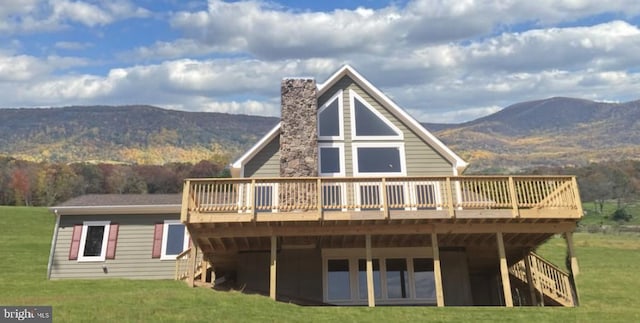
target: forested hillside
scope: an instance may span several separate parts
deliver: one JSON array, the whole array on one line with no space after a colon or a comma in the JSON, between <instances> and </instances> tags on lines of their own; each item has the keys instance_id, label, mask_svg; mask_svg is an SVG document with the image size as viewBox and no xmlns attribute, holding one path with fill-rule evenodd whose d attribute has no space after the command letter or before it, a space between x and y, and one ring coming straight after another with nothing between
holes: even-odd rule
<instances>
[{"instance_id":1,"label":"forested hillside","mask_svg":"<svg viewBox=\"0 0 640 323\"><path fill-rule=\"evenodd\" d=\"M225 163L249 147L278 122L278 118L217 113L175 111L148 106L79 106L75 107L36 109L0 109L0 154L24 160L60 162L104 162L150 164L162 164L170 162L197 162L201 160L210 160Z\"/></svg>"}]
</instances>

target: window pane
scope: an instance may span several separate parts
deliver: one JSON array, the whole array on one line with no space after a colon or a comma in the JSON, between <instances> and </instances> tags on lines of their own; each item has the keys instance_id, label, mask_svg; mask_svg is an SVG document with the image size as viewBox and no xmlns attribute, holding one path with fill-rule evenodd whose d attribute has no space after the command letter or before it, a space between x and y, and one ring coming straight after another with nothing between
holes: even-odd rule
<instances>
[{"instance_id":1,"label":"window pane","mask_svg":"<svg viewBox=\"0 0 640 323\"><path fill-rule=\"evenodd\" d=\"M368 297L367 289L366 266L366 259L359 259L358 261L359 273L358 271L359 287L359 295L360 299L367 299ZM374 291L376 300L377 299L381 298L381 285L379 259L372 259L373 269Z\"/></svg>"},{"instance_id":2,"label":"window pane","mask_svg":"<svg viewBox=\"0 0 640 323\"><path fill-rule=\"evenodd\" d=\"M340 168L340 149L336 147L320 147L320 169L321 173L340 173L341 169Z\"/></svg>"},{"instance_id":3,"label":"window pane","mask_svg":"<svg viewBox=\"0 0 640 323\"><path fill-rule=\"evenodd\" d=\"M405 259L386 259L387 292L389 298L409 298L409 287L407 267Z\"/></svg>"},{"instance_id":4,"label":"window pane","mask_svg":"<svg viewBox=\"0 0 640 323\"><path fill-rule=\"evenodd\" d=\"M181 253L184 249L185 229L183 224L169 224L168 226L166 246L166 255L177 255Z\"/></svg>"},{"instance_id":5,"label":"window pane","mask_svg":"<svg viewBox=\"0 0 640 323\"><path fill-rule=\"evenodd\" d=\"M83 256L101 256L104 234L105 230L105 226L88 226L87 231L84 251L83 252Z\"/></svg>"},{"instance_id":6,"label":"window pane","mask_svg":"<svg viewBox=\"0 0 640 323\"><path fill-rule=\"evenodd\" d=\"M424 258L416 258L413 260L414 266L415 288L417 298L435 298L435 285L433 267L433 260Z\"/></svg>"},{"instance_id":7,"label":"window pane","mask_svg":"<svg viewBox=\"0 0 640 323\"><path fill-rule=\"evenodd\" d=\"M328 297L330 300L347 299L351 299L350 292L349 267L349 261L345 259L341 259L339 260L328 260L328 272L327 276L328 282Z\"/></svg>"},{"instance_id":8,"label":"window pane","mask_svg":"<svg viewBox=\"0 0 640 323\"><path fill-rule=\"evenodd\" d=\"M400 153L399 148L395 147L362 147L357 148L358 160L358 170L362 173L398 173L402 172L400 160Z\"/></svg>"},{"instance_id":9,"label":"window pane","mask_svg":"<svg viewBox=\"0 0 640 323\"><path fill-rule=\"evenodd\" d=\"M337 185L326 185L326 183L323 187L323 207L326 209L339 209L342 205L342 193L341 186Z\"/></svg>"},{"instance_id":10,"label":"window pane","mask_svg":"<svg viewBox=\"0 0 640 323\"><path fill-rule=\"evenodd\" d=\"M354 101L355 106L354 106L356 125L356 136L395 136L399 135L388 125L370 110L361 102L357 98Z\"/></svg>"},{"instance_id":11,"label":"window pane","mask_svg":"<svg viewBox=\"0 0 640 323\"><path fill-rule=\"evenodd\" d=\"M339 121L339 102L336 98L332 103L325 108L319 115L319 136L340 136Z\"/></svg>"}]
</instances>

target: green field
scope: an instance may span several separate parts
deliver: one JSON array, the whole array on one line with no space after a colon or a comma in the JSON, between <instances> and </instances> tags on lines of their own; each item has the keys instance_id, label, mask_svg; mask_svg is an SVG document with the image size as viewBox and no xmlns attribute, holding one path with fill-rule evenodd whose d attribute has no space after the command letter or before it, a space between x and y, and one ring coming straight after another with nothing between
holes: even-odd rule
<instances>
[{"instance_id":1,"label":"green field","mask_svg":"<svg viewBox=\"0 0 640 323\"><path fill-rule=\"evenodd\" d=\"M614 201L606 201L603 206L602 214L600 214L593 202L587 202L583 203L583 209L585 213L585 217L581 220L581 224L586 225L615 225L619 224L626 225L640 225L640 201L636 201L625 203L626 210L633 216L631 220L627 222L623 222L619 223L611 219L610 215L616 210L618 204Z\"/></svg>"},{"instance_id":2,"label":"green field","mask_svg":"<svg viewBox=\"0 0 640 323\"><path fill-rule=\"evenodd\" d=\"M42 208L0 207L0 305L53 305L54 322L84 321L101 322L128 322L135 321L171 322L182 321L221 322L233 321L356 322L440 321L475 322L514 321L539 322L640 322L640 274L640 235L610 235L579 233L574 236L581 270L577 280L582 305L578 308L551 308L453 307L445 308L423 307L306 307L274 302L266 297L229 292L218 292L203 288L188 288L184 283L172 281L93 280L49 281L45 277L54 221L54 217ZM542 255L559 265L564 264L565 248L563 239L554 238L538 250Z\"/></svg>"}]
</instances>

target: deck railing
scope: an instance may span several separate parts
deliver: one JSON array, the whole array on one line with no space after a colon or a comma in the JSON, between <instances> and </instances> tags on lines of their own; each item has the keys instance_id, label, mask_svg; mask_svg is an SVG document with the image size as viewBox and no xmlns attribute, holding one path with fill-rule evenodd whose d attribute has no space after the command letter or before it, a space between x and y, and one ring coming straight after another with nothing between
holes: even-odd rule
<instances>
[{"instance_id":1,"label":"deck railing","mask_svg":"<svg viewBox=\"0 0 640 323\"><path fill-rule=\"evenodd\" d=\"M572 210L571 217L580 217L582 211L575 177L565 176L458 176L450 177L345 178L252 178L230 179L191 179L186 181L183 199L183 217L185 212L210 213L234 213L289 212L317 210L323 212L329 211L402 210L406 211L425 210L438 210L445 211L453 217L457 211L479 209L500 209L508 211L515 217L523 210L548 209Z\"/></svg>"},{"instance_id":2,"label":"deck railing","mask_svg":"<svg viewBox=\"0 0 640 323\"><path fill-rule=\"evenodd\" d=\"M559 303L564 306L574 306L573 291L569 275L565 272L536 254L531 252L522 260L510 267L509 271L513 276L530 285L537 291ZM531 279L528 279L527 266L526 261L529 261L530 275Z\"/></svg>"},{"instance_id":3,"label":"deck railing","mask_svg":"<svg viewBox=\"0 0 640 323\"><path fill-rule=\"evenodd\" d=\"M188 283L193 284L193 282L198 275L202 273L201 271L203 259L203 255L202 251L198 248L191 247L176 256L175 280L187 281Z\"/></svg>"}]
</instances>

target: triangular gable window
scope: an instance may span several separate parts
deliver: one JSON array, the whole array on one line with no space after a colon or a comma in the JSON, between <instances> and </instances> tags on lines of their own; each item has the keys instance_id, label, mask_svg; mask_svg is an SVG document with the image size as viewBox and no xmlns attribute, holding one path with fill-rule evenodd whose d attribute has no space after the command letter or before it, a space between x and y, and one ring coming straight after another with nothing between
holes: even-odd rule
<instances>
[{"instance_id":1,"label":"triangular gable window","mask_svg":"<svg viewBox=\"0 0 640 323\"><path fill-rule=\"evenodd\" d=\"M355 139L403 139L402 132L386 118L356 93L352 91L350 91L352 114L352 132Z\"/></svg>"},{"instance_id":2,"label":"triangular gable window","mask_svg":"<svg viewBox=\"0 0 640 323\"><path fill-rule=\"evenodd\" d=\"M318 138L322 140L343 140L343 113L342 94L342 90L340 90L318 109Z\"/></svg>"}]
</instances>

